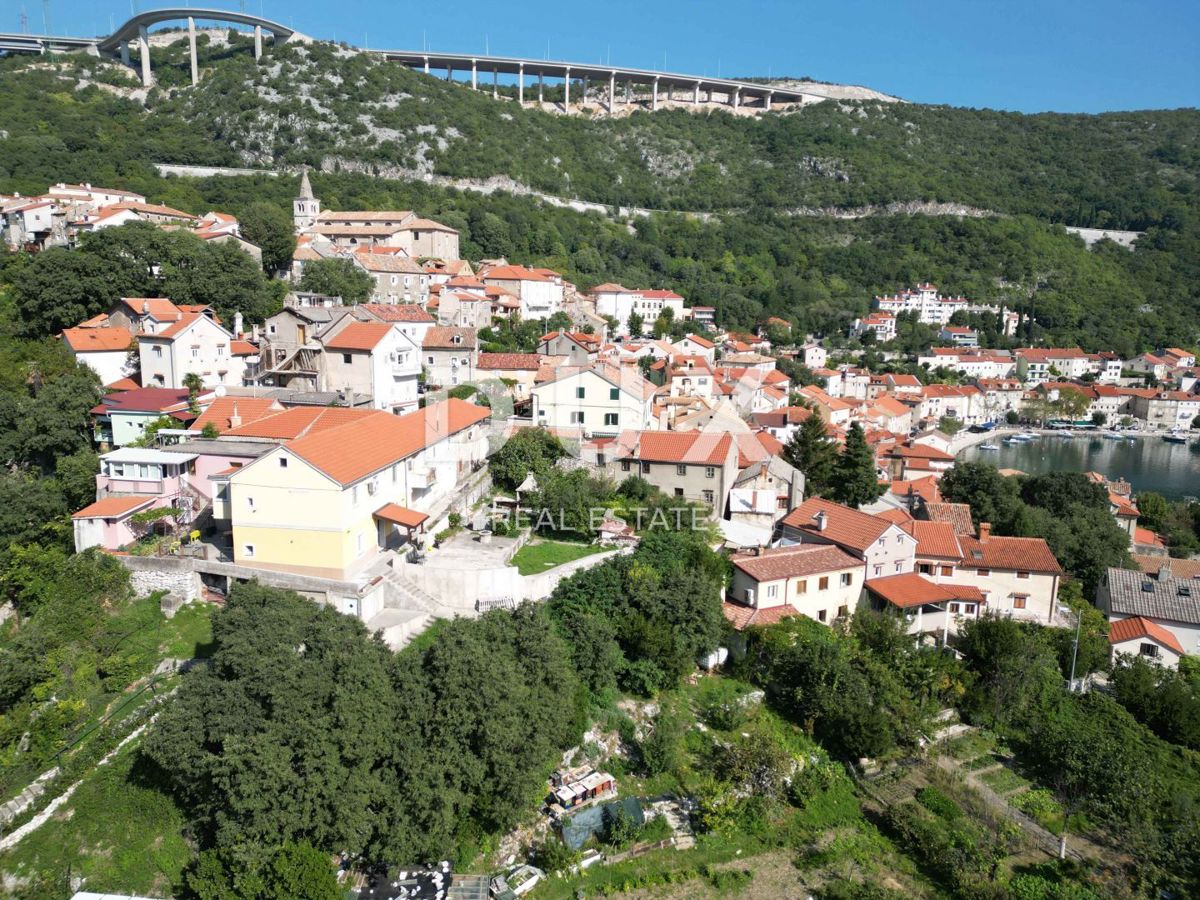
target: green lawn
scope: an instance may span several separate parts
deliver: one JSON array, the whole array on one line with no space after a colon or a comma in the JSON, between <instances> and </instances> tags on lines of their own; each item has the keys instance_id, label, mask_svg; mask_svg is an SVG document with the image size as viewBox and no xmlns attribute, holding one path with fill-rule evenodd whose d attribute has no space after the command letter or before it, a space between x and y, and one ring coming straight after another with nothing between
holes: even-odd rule
<instances>
[{"instance_id":1,"label":"green lawn","mask_svg":"<svg viewBox=\"0 0 1200 900\"><path fill-rule=\"evenodd\" d=\"M981 775L980 779L995 791L1001 794L1008 793L1029 785L1029 781L1010 769L1004 768L988 772Z\"/></svg>"},{"instance_id":2,"label":"green lawn","mask_svg":"<svg viewBox=\"0 0 1200 900\"><path fill-rule=\"evenodd\" d=\"M604 551L604 548L597 545L554 541L538 541L526 544L512 558L510 564L517 567L521 575L537 574L566 563Z\"/></svg>"}]
</instances>

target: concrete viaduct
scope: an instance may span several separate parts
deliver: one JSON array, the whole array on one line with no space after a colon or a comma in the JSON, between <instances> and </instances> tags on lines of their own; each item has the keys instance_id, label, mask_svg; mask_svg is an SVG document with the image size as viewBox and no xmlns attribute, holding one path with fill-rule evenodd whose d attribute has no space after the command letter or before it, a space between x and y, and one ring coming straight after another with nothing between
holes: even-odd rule
<instances>
[{"instance_id":1,"label":"concrete viaduct","mask_svg":"<svg viewBox=\"0 0 1200 900\"><path fill-rule=\"evenodd\" d=\"M516 76L518 102L524 104L528 79L536 78L537 100L543 103L545 79L561 80L564 88L564 110L570 106L572 80L581 82L583 103L588 101L591 82L601 85L600 97L611 115L619 104L630 104L633 84L650 87L650 109L657 109L661 99L711 103L720 100L733 108L771 109L774 102L797 103L824 98L795 89L742 81L632 68L516 57L395 50L369 50L374 53L430 75L431 71L444 72L447 80L453 80L455 72L469 72L472 89L480 88L480 75L491 75L493 96L498 95L498 75ZM251 14L215 9L177 7L146 11L134 16L109 36L93 38L0 33L0 52L40 54L76 50L119 56L127 66L130 61L130 43L138 43L142 84L152 84L147 28L163 21L186 21L188 28L192 83L199 81L195 20L235 23L254 27L256 59L261 56L263 32L270 33L278 45L298 34L287 26ZM624 87L623 98L618 96L618 86Z\"/></svg>"}]
</instances>

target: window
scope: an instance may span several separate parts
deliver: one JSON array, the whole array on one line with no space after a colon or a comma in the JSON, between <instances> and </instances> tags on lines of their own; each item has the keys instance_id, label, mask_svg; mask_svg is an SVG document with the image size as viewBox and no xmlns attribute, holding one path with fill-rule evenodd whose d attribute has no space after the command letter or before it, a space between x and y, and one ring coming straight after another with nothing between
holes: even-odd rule
<instances>
[{"instance_id":1,"label":"window","mask_svg":"<svg viewBox=\"0 0 1200 900\"><path fill-rule=\"evenodd\" d=\"M435 359L433 355L429 355L427 358L428 363L432 365L435 361Z\"/></svg>"},{"instance_id":2,"label":"window","mask_svg":"<svg viewBox=\"0 0 1200 900\"><path fill-rule=\"evenodd\" d=\"M853 581L853 577L852 573L842 573L840 576L840 586L845 587L851 586Z\"/></svg>"},{"instance_id":3,"label":"window","mask_svg":"<svg viewBox=\"0 0 1200 900\"><path fill-rule=\"evenodd\" d=\"M706 478L714 478L716 473L715 467L708 466L705 470L705 474Z\"/></svg>"},{"instance_id":4,"label":"window","mask_svg":"<svg viewBox=\"0 0 1200 900\"><path fill-rule=\"evenodd\" d=\"M933 574L933 568L932 564L926 563L919 563L917 567L919 573L923 575L929 575Z\"/></svg>"},{"instance_id":5,"label":"window","mask_svg":"<svg viewBox=\"0 0 1200 900\"><path fill-rule=\"evenodd\" d=\"M629 460L625 460L621 462L621 471L625 472L629 472L631 469L631 464Z\"/></svg>"},{"instance_id":6,"label":"window","mask_svg":"<svg viewBox=\"0 0 1200 900\"><path fill-rule=\"evenodd\" d=\"M1141 643L1139 649L1140 655L1149 658L1157 658L1159 654L1159 649L1157 645L1150 643Z\"/></svg>"},{"instance_id":7,"label":"window","mask_svg":"<svg viewBox=\"0 0 1200 900\"><path fill-rule=\"evenodd\" d=\"M153 346L153 355L156 357L162 357L162 347L157 345Z\"/></svg>"},{"instance_id":8,"label":"window","mask_svg":"<svg viewBox=\"0 0 1200 900\"><path fill-rule=\"evenodd\" d=\"M251 510L255 510L255 502L253 497L247 497L247 507Z\"/></svg>"},{"instance_id":9,"label":"window","mask_svg":"<svg viewBox=\"0 0 1200 900\"><path fill-rule=\"evenodd\" d=\"M585 420L585 415L583 411L572 411L570 414L570 422L573 424L583 424Z\"/></svg>"},{"instance_id":10,"label":"window","mask_svg":"<svg viewBox=\"0 0 1200 900\"><path fill-rule=\"evenodd\" d=\"M194 359L199 358L200 353L199 352L200 347L193 346L191 349L191 357Z\"/></svg>"},{"instance_id":11,"label":"window","mask_svg":"<svg viewBox=\"0 0 1200 900\"><path fill-rule=\"evenodd\" d=\"M576 399L585 399L585 387L580 386L575 389L575 393Z\"/></svg>"},{"instance_id":12,"label":"window","mask_svg":"<svg viewBox=\"0 0 1200 900\"><path fill-rule=\"evenodd\" d=\"M604 416L604 424L607 426L617 426L619 423L619 414L615 413L606 413Z\"/></svg>"},{"instance_id":13,"label":"window","mask_svg":"<svg viewBox=\"0 0 1200 900\"><path fill-rule=\"evenodd\" d=\"M977 576L982 577L990 577L990 569L982 568L977 568Z\"/></svg>"},{"instance_id":14,"label":"window","mask_svg":"<svg viewBox=\"0 0 1200 900\"><path fill-rule=\"evenodd\" d=\"M711 490L703 490L702 493L703 501L711 506L714 502L714 492Z\"/></svg>"},{"instance_id":15,"label":"window","mask_svg":"<svg viewBox=\"0 0 1200 900\"><path fill-rule=\"evenodd\" d=\"M684 496L684 492L682 488L674 488L674 496L678 498L682 498Z\"/></svg>"},{"instance_id":16,"label":"window","mask_svg":"<svg viewBox=\"0 0 1200 900\"><path fill-rule=\"evenodd\" d=\"M646 462L641 462L641 474L650 474L651 468L650 463Z\"/></svg>"},{"instance_id":17,"label":"window","mask_svg":"<svg viewBox=\"0 0 1200 900\"><path fill-rule=\"evenodd\" d=\"M1013 600L1013 609L1026 609L1027 597L1024 595L1014 595Z\"/></svg>"},{"instance_id":18,"label":"window","mask_svg":"<svg viewBox=\"0 0 1200 900\"><path fill-rule=\"evenodd\" d=\"M976 604L964 604L964 612L968 615L974 615L976 611Z\"/></svg>"},{"instance_id":19,"label":"window","mask_svg":"<svg viewBox=\"0 0 1200 900\"><path fill-rule=\"evenodd\" d=\"M949 603L949 609L950 613L955 615L959 614L961 608L959 603Z\"/></svg>"},{"instance_id":20,"label":"window","mask_svg":"<svg viewBox=\"0 0 1200 900\"><path fill-rule=\"evenodd\" d=\"M609 392L609 400L619 400L619 388L611 388Z\"/></svg>"},{"instance_id":21,"label":"window","mask_svg":"<svg viewBox=\"0 0 1200 900\"><path fill-rule=\"evenodd\" d=\"M352 354L348 353L343 353L342 358L343 364L349 365L352 364Z\"/></svg>"},{"instance_id":22,"label":"window","mask_svg":"<svg viewBox=\"0 0 1200 900\"><path fill-rule=\"evenodd\" d=\"M881 547L886 545L886 536L879 538L878 543Z\"/></svg>"},{"instance_id":23,"label":"window","mask_svg":"<svg viewBox=\"0 0 1200 900\"><path fill-rule=\"evenodd\" d=\"M878 577L882 575L882 565L878 564L874 566L874 575Z\"/></svg>"},{"instance_id":24,"label":"window","mask_svg":"<svg viewBox=\"0 0 1200 900\"><path fill-rule=\"evenodd\" d=\"M848 614L848 606L843 605L838 608L838 618L845 618Z\"/></svg>"},{"instance_id":25,"label":"window","mask_svg":"<svg viewBox=\"0 0 1200 900\"><path fill-rule=\"evenodd\" d=\"M823 609L818 612L818 620L823 623L827 621L827 611Z\"/></svg>"},{"instance_id":26,"label":"window","mask_svg":"<svg viewBox=\"0 0 1200 900\"><path fill-rule=\"evenodd\" d=\"M251 544L245 544L243 550L243 556L247 558L252 558L255 554L255 546Z\"/></svg>"},{"instance_id":27,"label":"window","mask_svg":"<svg viewBox=\"0 0 1200 900\"><path fill-rule=\"evenodd\" d=\"M1026 571L1017 571L1017 579L1030 579L1030 572Z\"/></svg>"},{"instance_id":28,"label":"window","mask_svg":"<svg viewBox=\"0 0 1200 900\"><path fill-rule=\"evenodd\" d=\"M944 576L953 576L953 566L949 565L942 565L940 568L940 574Z\"/></svg>"},{"instance_id":29,"label":"window","mask_svg":"<svg viewBox=\"0 0 1200 900\"><path fill-rule=\"evenodd\" d=\"M681 476L685 476L687 473L687 469L686 465L681 464L676 466L677 475Z\"/></svg>"},{"instance_id":30,"label":"window","mask_svg":"<svg viewBox=\"0 0 1200 900\"><path fill-rule=\"evenodd\" d=\"M279 457L279 464L280 468L288 468L288 459L285 457Z\"/></svg>"},{"instance_id":31,"label":"window","mask_svg":"<svg viewBox=\"0 0 1200 900\"><path fill-rule=\"evenodd\" d=\"M894 571L897 573L901 573L903 570L903 561L896 561L894 565Z\"/></svg>"},{"instance_id":32,"label":"window","mask_svg":"<svg viewBox=\"0 0 1200 900\"><path fill-rule=\"evenodd\" d=\"M767 588L766 594L768 598L776 598L778 594L778 584L769 584Z\"/></svg>"},{"instance_id":33,"label":"window","mask_svg":"<svg viewBox=\"0 0 1200 900\"><path fill-rule=\"evenodd\" d=\"M819 578L818 589L823 591L828 589L829 585L829 576L823 576Z\"/></svg>"}]
</instances>

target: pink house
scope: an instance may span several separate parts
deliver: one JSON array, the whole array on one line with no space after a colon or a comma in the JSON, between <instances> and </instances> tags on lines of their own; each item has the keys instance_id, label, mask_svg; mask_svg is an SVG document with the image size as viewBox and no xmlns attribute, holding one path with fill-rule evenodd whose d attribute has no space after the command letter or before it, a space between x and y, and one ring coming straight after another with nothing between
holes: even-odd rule
<instances>
[{"instance_id":1,"label":"pink house","mask_svg":"<svg viewBox=\"0 0 1200 900\"><path fill-rule=\"evenodd\" d=\"M72 517L76 552L81 552L91 547L98 546L108 549L115 549L128 545L137 539L131 521L132 515L155 505L156 498L151 496L111 496L103 498L75 513Z\"/></svg>"}]
</instances>

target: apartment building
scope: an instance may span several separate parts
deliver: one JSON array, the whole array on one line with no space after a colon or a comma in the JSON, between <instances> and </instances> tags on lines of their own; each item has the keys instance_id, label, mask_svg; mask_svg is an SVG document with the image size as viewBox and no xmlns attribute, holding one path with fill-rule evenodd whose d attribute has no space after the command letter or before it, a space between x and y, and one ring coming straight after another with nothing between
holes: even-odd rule
<instances>
[{"instance_id":1,"label":"apartment building","mask_svg":"<svg viewBox=\"0 0 1200 900\"><path fill-rule=\"evenodd\" d=\"M750 626L771 624L791 615L801 615L825 624L852 615L859 605L863 578L861 560L835 546L811 544L776 548L760 548L751 552L732 556L733 573L724 608L725 616L738 631Z\"/></svg>"}]
</instances>

